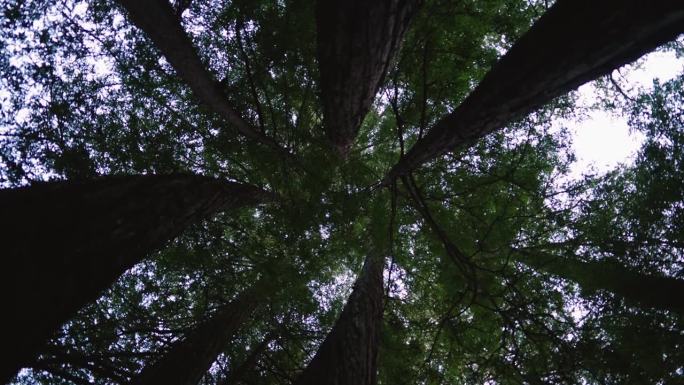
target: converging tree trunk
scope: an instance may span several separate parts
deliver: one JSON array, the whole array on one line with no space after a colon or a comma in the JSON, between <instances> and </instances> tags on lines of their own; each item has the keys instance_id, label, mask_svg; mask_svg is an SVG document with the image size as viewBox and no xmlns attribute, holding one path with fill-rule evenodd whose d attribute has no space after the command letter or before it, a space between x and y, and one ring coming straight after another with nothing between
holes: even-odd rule
<instances>
[{"instance_id":1,"label":"converging tree trunk","mask_svg":"<svg viewBox=\"0 0 684 385\"><path fill-rule=\"evenodd\" d=\"M217 385L237 385L243 382L245 378L254 368L268 347L271 342L275 340L275 334L268 334L255 348L254 346L247 358L239 365L231 368L229 375L220 381L217 382Z\"/></svg>"},{"instance_id":2,"label":"converging tree trunk","mask_svg":"<svg viewBox=\"0 0 684 385\"><path fill-rule=\"evenodd\" d=\"M129 385L155 385L159 384L172 385L197 385L235 333L250 317L253 312L263 301L259 294L262 287L258 283L243 292L235 299L220 309L212 316L193 330L182 340L178 342L158 361L143 369L139 375L132 379Z\"/></svg>"},{"instance_id":3,"label":"converging tree trunk","mask_svg":"<svg viewBox=\"0 0 684 385\"><path fill-rule=\"evenodd\" d=\"M386 74L391 61L398 49L412 17L422 1L418 0L319 0L316 7L317 37L317 47L321 81L320 86L323 104L325 129L328 137L336 149L342 156L346 156L365 116L371 107L374 97Z\"/></svg>"},{"instance_id":4,"label":"converging tree trunk","mask_svg":"<svg viewBox=\"0 0 684 385\"><path fill-rule=\"evenodd\" d=\"M377 356L383 313L383 273L384 259L376 255L370 255L365 261L363 269L345 306L335 325L322 344L311 362L294 383L296 385L375 385L377 378Z\"/></svg>"},{"instance_id":5,"label":"converging tree trunk","mask_svg":"<svg viewBox=\"0 0 684 385\"><path fill-rule=\"evenodd\" d=\"M613 261L598 261L586 262L575 259L560 257L544 252L533 250L519 250L512 255L516 260L529 266L577 283L584 290L589 292L604 290L611 292L634 305L671 311L684 315L684 280L661 276L648 275L635 272Z\"/></svg>"},{"instance_id":6,"label":"converging tree trunk","mask_svg":"<svg viewBox=\"0 0 684 385\"><path fill-rule=\"evenodd\" d=\"M269 194L256 187L193 175L143 176L108 177L92 181L40 183L29 187L0 190L0 209L3 219L0 224L5 266L2 271L3 289L0 293L6 324L1 333L3 362L0 366L0 380L5 382L23 365L29 363L42 343L80 308L93 301L125 271L176 236L190 224L223 208L229 209L254 204L271 199Z\"/></svg>"},{"instance_id":7,"label":"converging tree trunk","mask_svg":"<svg viewBox=\"0 0 684 385\"><path fill-rule=\"evenodd\" d=\"M490 132L502 128L512 120L521 117L554 98L636 59L660 45L675 38L684 31L684 2L680 0L655 0L647 2L636 0L558 0L507 53L489 72L475 89L454 112L439 120L388 173L387 181L407 172L457 146L469 145Z\"/></svg>"},{"instance_id":8,"label":"converging tree trunk","mask_svg":"<svg viewBox=\"0 0 684 385\"><path fill-rule=\"evenodd\" d=\"M125 8L134 24L144 31L198 98L202 102L248 138L258 141L280 152L287 153L284 149L245 120L230 104L227 97L221 89L220 85L202 63L189 37L183 29L177 14L167 0L117 0Z\"/></svg>"}]
</instances>

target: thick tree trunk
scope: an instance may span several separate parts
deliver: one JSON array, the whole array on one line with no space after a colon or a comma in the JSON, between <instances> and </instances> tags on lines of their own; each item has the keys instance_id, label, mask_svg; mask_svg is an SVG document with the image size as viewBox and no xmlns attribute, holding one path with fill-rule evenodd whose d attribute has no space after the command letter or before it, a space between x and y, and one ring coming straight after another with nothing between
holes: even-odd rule
<instances>
[{"instance_id":1,"label":"thick tree trunk","mask_svg":"<svg viewBox=\"0 0 684 385\"><path fill-rule=\"evenodd\" d=\"M331 142L342 156L346 156L365 116L373 102L374 97L386 74L390 63L400 45L411 18L419 6L422 0L319 0L316 7L317 29L317 47L321 81L320 86L324 112L324 121L326 132Z\"/></svg>"},{"instance_id":2,"label":"thick tree trunk","mask_svg":"<svg viewBox=\"0 0 684 385\"><path fill-rule=\"evenodd\" d=\"M145 175L102 178L94 181L41 183L28 187L0 190L0 230L5 266L2 271L3 289L0 293L6 324L1 333L3 362L0 366L0 380L6 382L21 366L30 362L40 345L81 307L94 300L124 272L151 252L161 247L190 224L223 208L233 208L253 204L270 199L268 194L254 187L194 175L174 175L164 176Z\"/></svg>"},{"instance_id":3,"label":"thick tree trunk","mask_svg":"<svg viewBox=\"0 0 684 385\"><path fill-rule=\"evenodd\" d=\"M470 145L488 133L502 128L512 120L521 117L554 98L636 59L660 45L675 38L684 31L684 0L655 0L647 2L639 0L558 0L491 70L476 88L456 110L436 123L422 139L417 142L400 162L393 167L387 177L388 181L407 172L457 146Z\"/></svg>"},{"instance_id":4,"label":"thick tree trunk","mask_svg":"<svg viewBox=\"0 0 684 385\"><path fill-rule=\"evenodd\" d=\"M335 325L322 344L311 362L294 383L296 385L375 385L377 378L377 354L383 314L383 275L384 258L371 255L367 259L350 297Z\"/></svg>"},{"instance_id":5,"label":"thick tree trunk","mask_svg":"<svg viewBox=\"0 0 684 385\"><path fill-rule=\"evenodd\" d=\"M218 83L202 63L189 37L183 29L176 13L167 0L117 0L127 10L131 19L135 25L144 31L173 67L192 90L201 102L205 104L248 138L258 141L280 152L287 153L274 140L268 137L247 122L233 109Z\"/></svg>"},{"instance_id":6,"label":"thick tree trunk","mask_svg":"<svg viewBox=\"0 0 684 385\"><path fill-rule=\"evenodd\" d=\"M174 345L160 360L145 368L131 381L129 385L155 385L159 384L172 385L197 385L235 333L250 317L253 312L262 301L259 291L263 285L256 285L242 293L235 299L220 309L209 319L190 332L188 336Z\"/></svg>"},{"instance_id":7,"label":"thick tree trunk","mask_svg":"<svg viewBox=\"0 0 684 385\"><path fill-rule=\"evenodd\" d=\"M518 261L529 266L577 283L584 290L590 292L601 290L609 291L635 305L645 307L672 311L684 316L684 280L667 277L641 274L633 271L612 261L602 261L586 262L568 258L560 257L544 252L528 250L518 250L513 256Z\"/></svg>"}]
</instances>

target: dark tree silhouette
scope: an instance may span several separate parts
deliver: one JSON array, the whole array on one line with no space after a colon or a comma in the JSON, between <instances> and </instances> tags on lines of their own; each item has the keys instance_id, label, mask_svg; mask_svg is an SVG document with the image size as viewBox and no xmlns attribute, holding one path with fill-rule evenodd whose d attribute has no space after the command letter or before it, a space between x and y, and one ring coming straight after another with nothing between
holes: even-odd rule
<instances>
[{"instance_id":1,"label":"dark tree silhouette","mask_svg":"<svg viewBox=\"0 0 684 385\"><path fill-rule=\"evenodd\" d=\"M2 228L3 252L8 264L3 271L2 307L8 310L7 325L2 331L4 360L0 372L0 380L5 381L31 360L41 344L79 309L94 300L125 271L176 236L189 225L222 209L232 209L256 204L270 199L270 195L252 186L192 175L172 175L166 176L145 175L108 177L92 181L39 183L29 187L0 190L0 210L3 214Z\"/></svg>"},{"instance_id":2,"label":"dark tree silhouette","mask_svg":"<svg viewBox=\"0 0 684 385\"><path fill-rule=\"evenodd\" d=\"M578 283L583 290L589 293L600 290L608 291L624 299L634 305L672 311L684 315L684 297L675 293L684 293L684 281L675 278L638 273L613 261L603 260L587 262L572 258L555 256L554 254L542 251L521 249L514 252L514 259L531 267L563 278Z\"/></svg>"},{"instance_id":3,"label":"dark tree silhouette","mask_svg":"<svg viewBox=\"0 0 684 385\"><path fill-rule=\"evenodd\" d=\"M51 59L28 64L2 56L0 68L8 74L0 95L24 120L1 113L0 137L18 138L10 150L0 148L1 176L13 183L27 179L24 168L80 178L101 169L114 173L164 169L195 170L257 183L284 194L286 204L238 217L240 224L227 220L186 243L207 258L196 265L169 257L166 273L180 266L207 276L189 278L182 306L193 310L199 289L232 299L159 355L157 341L137 334L122 343L122 354L151 354L131 385L158 384L194 385L214 374L208 370L241 328L253 327L254 335L265 335L263 318L247 326L259 305L269 305L268 317L300 320L302 334L279 339L278 348L264 355L273 336L269 335L219 384L239 384L267 356L273 374L264 383L294 381L295 385L375 385L378 381L378 353L385 310L393 312L387 336L413 365L407 373L423 376L412 383L564 383L597 381L663 383L681 374L681 365L662 368L666 359L678 360L679 339L652 354L638 370L620 367L644 357L639 344L622 348L624 326L613 308L584 330L565 310L567 296L538 295L550 286L544 273L529 279L521 265L578 283L587 292L608 291L642 308L644 330L673 331L684 311L681 279L643 274L606 260L587 262L541 248L514 249L521 242L545 242L577 230L564 225L585 213L557 210L546 203L554 170L566 168L557 139L526 123L529 139L524 145L498 137L475 143L592 79L604 75L684 33L684 0L559 0L524 34L535 17L514 7L537 11L544 7L533 1L460 2L458 11L471 16L448 14L444 20L471 20L460 29L428 26L443 2L422 0L337 0L266 2L232 1L216 7L187 0L115 0L130 20L150 41L133 38L117 7L96 3L79 24L76 10L40 18L40 5L5 7L0 22L18 27L0 42L32 59L38 56L22 51L22 38ZM68 180L0 190L0 228L6 261L0 305L6 310L0 379L6 381L24 366L82 385L98 376L120 382L139 355L115 372L89 362L111 341L98 345L88 339L109 338L76 315L131 267L162 247L192 224L223 209L230 210L274 200L274 195L251 185L186 174L101 177L94 180ZM340 316L322 315L311 289L367 256ZM474 45L451 56L477 63L457 75L462 78L429 95L429 60L434 44L452 48L454 42ZM634 226L680 226L681 196L675 185L645 198L656 203ZM407 37L422 44L423 69L397 67L393 101L372 106ZM69 64L70 48L88 49L97 46L91 58L110 55L113 81L90 82L79 64ZM404 281L413 296L407 303L387 301L383 283L385 255L403 265ZM279 274L290 284L286 294L270 296L260 281L238 294L247 285L239 278ZM122 320L142 307L162 320L173 307L111 304ZM496 55L495 48L483 49L489 37L516 38L522 36L486 74ZM390 233L387 249L366 256L362 239L379 239ZM210 68L197 48L223 50L225 62ZM363 149L353 145L370 110L379 123L369 128ZM185 11L199 11L201 33L183 27ZM416 169L452 150L472 150L459 153L421 174ZM189 118L175 108L194 104L185 87L213 114L197 108ZM498 34L476 24L479 17L504 20L490 23L508 32ZM73 29L33 33L60 18ZM333 325L306 368L300 369L313 344ZM62 327L84 326L62 341L52 336ZM149 274L155 290L169 287L157 270ZM168 155L160 162L143 156L163 145ZM654 144L651 165L671 156ZM157 49L179 76L167 74L153 48ZM436 78L452 76L450 62L434 73ZM141 294L135 285L121 288L122 297ZM297 160L295 172L272 158ZM575 355L599 353L605 352L595 363ZM422 29L415 37L408 27L418 18ZM324 131L336 155L318 139ZM595 229L606 228L602 220L589 218ZM86 344L82 352L59 345ZM660 166L646 172L655 174L673 171ZM512 249L512 262L496 253ZM112 35L100 39L91 25ZM620 206L599 205L612 215ZM226 135L224 124L244 136ZM682 244L661 242L679 253ZM387 366L403 374L403 362ZM18 92L5 99L4 86ZM427 4L433 14L420 19ZM416 141L405 154L404 141ZM671 112L655 111L670 121ZM222 83L212 71L224 71ZM87 34L88 44L74 43ZM437 122L423 135L428 121ZM102 108L90 99L108 102ZM660 100L651 109L664 110Z\"/></svg>"},{"instance_id":4,"label":"dark tree silhouette","mask_svg":"<svg viewBox=\"0 0 684 385\"><path fill-rule=\"evenodd\" d=\"M133 0L119 0L120 4L127 10L132 21L145 32L192 90L200 101L208 106L239 132L249 138L257 141L275 150L284 151L274 140L266 136L242 117L230 104L227 96L222 90L220 85L202 63L190 39L184 31L176 14L168 1L162 0L139 1Z\"/></svg>"},{"instance_id":5,"label":"dark tree silhouette","mask_svg":"<svg viewBox=\"0 0 684 385\"><path fill-rule=\"evenodd\" d=\"M377 375L377 357L383 310L383 274L384 258L377 256L370 255L366 260L362 271L346 304L335 325L321 345L313 359L293 384L298 385L319 384L352 385L370 385L376 383Z\"/></svg>"},{"instance_id":6,"label":"dark tree silhouette","mask_svg":"<svg viewBox=\"0 0 684 385\"><path fill-rule=\"evenodd\" d=\"M248 320L253 312L265 300L259 295L264 285L257 283L252 287L239 294L234 300L220 308L208 319L201 323L180 341L170 347L169 351L157 361L146 367L131 381L130 385L174 384L181 385L197 385L229 341L231 336Z\"/></svg>"},{"instance_id":7,"label":"dark tree silhouette","mask_svg":"<svg viewBox=\"0 0 684 385\"><path fill-rule=\"evenodd\" d=\"M468 146L492 131L500 129L515 119L521 117L554 98L636 59L660 45L671 40L684 31L684 3L676 0L658 0L647 4L636 0L610 0L598 2L587 0L558 0L504 56L486 75L471 94L450 114L440 119L406 154L389 172L388 180L407 173L423 163L459 146Z\"/></svg>"},{"instance_id":8,"label":"dark tree silhouette","mask_svg":"<svg viewBox=\"0 0 684 385\"><path fill-rule=\"evenodd\" d=\"M316 12L318 59L321 78L320 85L324 111L324 125L328 137L340 154L346 156L364 118L369 110L379 88L382 84L391 62L399 48L412 16L418 10L421 0L410 0L372 1L352 0L317 1Z\"/></svg>"}]
</instances>

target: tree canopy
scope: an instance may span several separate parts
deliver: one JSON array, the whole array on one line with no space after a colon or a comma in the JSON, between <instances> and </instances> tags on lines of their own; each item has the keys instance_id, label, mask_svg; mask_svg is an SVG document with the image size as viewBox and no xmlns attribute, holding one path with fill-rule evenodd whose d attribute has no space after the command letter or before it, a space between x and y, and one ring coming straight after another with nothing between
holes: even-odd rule
<instances>
[{"instance_id":1,"label":"tree canopy","mask_svg":"<svg viewBox=\"0 0 684 385\"><path fill-rule=\"evenodd\" d=\"M684 375L684 73L629 97L609 75L612 71L658 48L684 54L678 35L684 32L684 3L678 0L555 0L276 0L55 0L1 0L0 5L0 209L4 219L0 229L4 259L2 301L9 327L4 327L0 380L18 384L483 384L680 384ZM645 138L632 164L571 179L572 137L558 119L581 119L574 88L596 78L603 95L594 107L627 117L631 128Z\"/></svg>"}]
</instances>

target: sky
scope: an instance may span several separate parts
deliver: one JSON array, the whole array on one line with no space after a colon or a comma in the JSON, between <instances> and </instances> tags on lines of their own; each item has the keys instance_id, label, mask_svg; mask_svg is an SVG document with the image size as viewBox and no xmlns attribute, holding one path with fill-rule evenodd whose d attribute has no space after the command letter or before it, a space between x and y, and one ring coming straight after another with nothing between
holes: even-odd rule
<instances>
[{"instance_id":1,"label":"sky","mask_svg":"<svg viewBox=\"0 0 684 385\"><path fill-rule=\"evenodd\" d=\"M613 115L609 112L596 110L589 113L588 117L580 122L568 120L559 120L555 123L570 128L573 136L574 149L577 159L571 170L570 178L575 179L593 170L602 173L614 168L618 163L629 163L632 157L638 149L643 139L639 133L630 133L627 123L626 118ZM647 89L651 87L654 78L658 78L662 81L668 80L680 73L684 72L684 59L675 57L674 52L659 51L647 55L639 61L641 65L636 68L631 65L624 66L619 70L613 71L613 76L627 93L633 96L637 95L639 89ZM595 100L595 90L592 82L579 87L580 99L580 104L589 105ZM87 6L84 2L78 4L73 11L77 14L83 14ZM8 92L0 87L0 108L4 99L8 99ZM108 72L107 64L103 61L96 66L102 73ZM21 120L28 111L20 111L15 118ZM0 125L0 134L7 130ZM20 60L14 57L9 60Z\"/></svg>"},{"instance_id":2,"label":"sky","mask_svg":"<svg viewBox=\"0 0 684 385\"><path fill-rule=\"evenodd\" d=\"M587 118L580 122L561 120L556 123L570 128L573 135L573 145L577 160L571 169L571 176L576 178L592 170L602 173L612 169L620 163L629 164L644 139L640 133L630 132L626 118L604 111L592 111ZM640 66L625 66L619 70L613 71L613 78L617 80L624 91L630 96L637 96L639 89L652 89L653 80L657 78L664 82L673 78L684 71L684 58L676 58L674 52L654 52L642 58ZM579 88L580 102L584 105L590 105L595 99L595 89L593 83L588 83Z\"/></svg>"}]
</instances>

